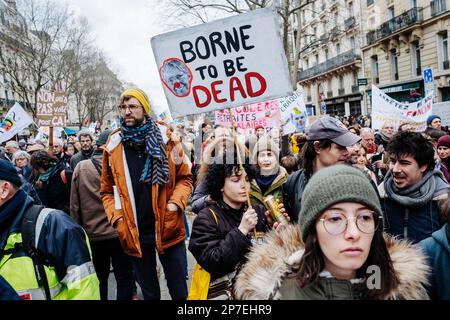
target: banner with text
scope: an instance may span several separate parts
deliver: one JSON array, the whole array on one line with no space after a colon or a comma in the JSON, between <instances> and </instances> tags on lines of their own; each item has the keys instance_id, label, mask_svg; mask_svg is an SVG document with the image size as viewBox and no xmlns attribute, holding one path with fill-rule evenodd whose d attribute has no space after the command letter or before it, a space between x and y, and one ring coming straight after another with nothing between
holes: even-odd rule
<instances>
[{"instance_id":1,"label":"banner with text","mask_svg":"<svg viewBox=\"0 0 450 320\"><path fill-rule=\"evenodd\" d=\"M279 108L278 100L274 100L272 101L264 102L231 109L236 128L239 133L247 135L247 134L254 133L254 128L259 125L263 126L265 128L281 127L281 116ZM230 114L227 108L226 110L220 110L215 112L215 124L230 128L231 126Z\"/></svg>"},{"instance_id":2,"label":"banner with text","mask_svg":"<svg viewBox=\"0 0 450 320\"><path fill-rule=\"evenodd\" d=\"M450 101L444 101L446 102L437 103L433 104L433 114L438 115L441 119L442 126L449 126L450 124Z\"/></svg>"},{"instance_id":3,"label":"banner with text","mask_svg":"<svg viewBox=\"0 0 450 320\"><path fill-rule=\"evenodd\" d=\"M307 112L302 93L299 91L297 91L291 96L279 99L278 102L281 114L283 125L283 135L294 133L306 132L305 131L309 124Z\"/></svg>"},{"instance_id":4,"label":"banner with text","mask_svg":"<svg viewBox=\"0 0 450 320\"><path fill-rule=\"evenodd\" d=\"M424 131L426 127L426 118L432 114L433 104L433 98L432 94L427 95L425 98L417 102L411 103L401 103L390 97L383 92L376 86L372 85L372 128L380 130L384 122L390 120L393 124L396 130L400 124L405 123L411 124L417 132Z\"/></svg>"},{"instance_id":5,"label":"banner with text","mask_svg":"<svg viewBox=\"0 0 450 320\"><path fill-rule=\"evenodd\" d=\"M40 128L42 126L61 127L66 127L67 109L67 105L68 101L67 97L65 93L60 91L54 91L42 89L37 94L36 108L37 124Z\"/></svg>"},{"instance_id":6,"label":"banner with text","mask_svg":"<svg viewBox=\"0 0 450 320\"><path fill-rule=\"evenodd\" d=\"M274 99L292 94L292 87L290 82L286 59L280 35L279 21L276 12L271 9L260 9L254 11L153 37L151 41L155 59L171 113L174 118L186 115L207 112L220 109L231 108Z\"/></svg>"},{"instance_id":7,"label":"banner with text","mask_svg":"<svg viewBox=\"0 0 450 320\"><path fill-rule=\"evenodd\" d=\"M5 117L0 124L0 143L1 143L10 139L33 123L32 119L24 109L16 102L13 107L9 110Z\"/></svg>"}]
</instances>

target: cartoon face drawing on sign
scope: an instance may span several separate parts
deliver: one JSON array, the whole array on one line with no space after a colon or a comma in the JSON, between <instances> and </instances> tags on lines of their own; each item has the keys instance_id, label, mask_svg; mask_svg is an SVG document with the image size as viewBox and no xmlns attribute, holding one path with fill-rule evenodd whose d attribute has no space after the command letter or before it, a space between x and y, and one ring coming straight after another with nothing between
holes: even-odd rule
<instances>
[{"instance_id":1,"label":"cartoon face drawing on sign","mask_svg":"<svg viewBox=\"0 0 450 320\"><path fill-rule=\"evenodd\" d=\"M180 97L185 97L189 95L193 78L192 73L188 67L184 62L179 59L175 58L171 58L164 61L163 65L160 69L160 75L162 80L164 84L175 96Z\"/></svg>"},{"instance_id":2,"label":"cartoon face drawing on sign","mask_svg":"<svg viewBox=\"0 0 450 320\"><path fill-rule=\"evenodd\" d=\"M301 132L305 130L306 125L307 115L305 112L301 112L298 107L294 107L293 111L290 116L290 120L294 125L296 129L296 132Z\"/></svg>"}]
</instances>

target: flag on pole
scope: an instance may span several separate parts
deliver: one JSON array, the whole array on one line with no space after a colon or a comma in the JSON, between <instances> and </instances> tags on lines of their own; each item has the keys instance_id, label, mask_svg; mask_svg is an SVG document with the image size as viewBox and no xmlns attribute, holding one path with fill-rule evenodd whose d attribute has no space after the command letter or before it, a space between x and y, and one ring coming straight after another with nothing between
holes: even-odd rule
<instances>
[{"instance_id":1,"label":"flag on pole","mask_svg":"<svg viewBox=\"0 0 450 320\"><path fill-rule=\"evenodd\" d=\"M13 107L9 110L5 117L2 121L0 125L0 143L1 143L10 139L33 123L32 118L28 114L21 106L19 103L15 103Z\"/></svg>"}]
</instances>

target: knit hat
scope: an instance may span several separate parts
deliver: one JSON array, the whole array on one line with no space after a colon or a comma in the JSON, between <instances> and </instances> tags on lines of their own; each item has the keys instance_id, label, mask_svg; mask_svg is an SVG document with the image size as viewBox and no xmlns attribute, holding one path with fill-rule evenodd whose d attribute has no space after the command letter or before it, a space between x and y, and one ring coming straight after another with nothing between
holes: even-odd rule
<instances>
[{"instance_id":1,"label":"knit hat","mask_svg":"<svg viewBox=\"0 0 450 320\"><path fill-rule=\"evenodd\" d=\"M254 147L253 151L252 158L254 164L257 164L258 160L258 153L264 151L270 151L274 153L278 161L279 157L280 152L278 144L272 140L269 136L265 135L258 140L258 141Z\"/></svg>"},{"instance_id":2,"label":"knit hat","mask_svg":"<svg viewBox=\"0 0 450 320\"><path fill-rule=\"evenodd\" d=\"M106 144L108 138L111 132L111 130L106 130L101 133L96 141L96 145L99 146L99 147L104 145L105 144Z\"/></svg>"},{"instance_id":3,"label":"knit hat","mask_svg":"<svg viewBox=\"0 0 450 320\"><path fill-rule=\"evenodd\" d=\"M22 182L18 174L16 169L12 164L12 163L6 160L0 159L0 180L4 180L12 183L19 188L22 184Z\"/></svg>"},{"instance_id":4,"label":"knit hat","mask_svg":"<svg viewBox=\"0 0 450 320\"><path fill-rule=\"evenodd\" d=\"M430 115L427 119L427 125L430 126L434 119L439 118L437 119L442 119L437 115Z\"/></svg>"},{"instance_id":5,"label":"knit hat","mask_svg":"<svg viewBox=\"0 0 450 320\"><path fill-rule=\"evenodd\" d=\"M450 148L450 135L445 135L441 137L440 137L437 142L437 147L443 146L449 148Z\"/></svg>"},{"instance_id":6,"label":"knit hat","mask_svg":"<svg viewBox=\"0 0 450 320\"><path fill-rule=\"evenodd\" d=\"M149 100L146 94L141 90L137 88L132 88L125 90L121 95L121 99L126 96L130 96L135 98L140 102L143 107L146 114L150 116L150 105Z\"/></svg>"},{"instance_id":7,"label":"knit hat","mask_svg":"<svg viewBox=\"0 0 450 320\"><path fill-rule=\"evenodd\" d=\"M356 202L365 205L378 214L382 216L382 210L377 193L371 184L368 177L364 175L364 173L358 169L347 165L334 165L320 170L314 174L306 186L303 193L301 210L299 217L299 225L301 230L303 242L315 226L316 221L325 210L334 204L342 202Z\"/></svg>"}]
</instances>

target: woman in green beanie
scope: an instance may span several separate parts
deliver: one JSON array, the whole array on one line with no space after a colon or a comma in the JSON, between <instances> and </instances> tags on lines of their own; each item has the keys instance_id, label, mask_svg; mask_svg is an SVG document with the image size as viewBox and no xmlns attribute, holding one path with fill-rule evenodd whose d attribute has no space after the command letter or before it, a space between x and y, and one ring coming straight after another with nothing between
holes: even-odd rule
<instances>
[{"instance_id":1,"label":"woman in green beanie","mask_svg":"<svg viewBox=\"0 0 450 320\"><path fill-rule=\"evenodd\" d=\"M419 247L402 240L395 239L383 233L383 215L377 194L366 176L358 169L343 165L337 165L322 169L313 176L304 191L299 221L299 225L285 227L282 232L271 231L268 235L266 244L253 248L248 256L248 261L239 273L235 285L235 297L239 299L299 299L303 300L406 299L428 299L425 287L429 270L426 259Z\"/></svg>"}]
</instances>

